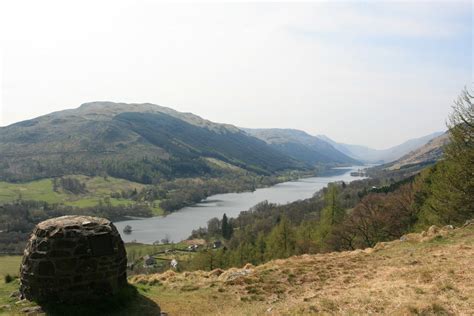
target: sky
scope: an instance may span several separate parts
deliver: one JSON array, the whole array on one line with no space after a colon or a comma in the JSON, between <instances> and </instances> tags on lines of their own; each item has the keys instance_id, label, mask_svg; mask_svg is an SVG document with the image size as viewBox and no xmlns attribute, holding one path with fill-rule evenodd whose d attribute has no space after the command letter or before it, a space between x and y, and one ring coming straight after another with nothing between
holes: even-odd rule
<instances>
[{"instance_id":1,"label":"sky","mask_svg":"<svg viewBox=\"0 0 474 316\"><path fill-rule=\"evenodd\" d=\"M473 1L327 1L294 3L246 2L191 3L136 0L92 1L12 1L0 1L0 127L63 109L74 108L91 101L108 101L138 103L153 103L196 114L212 121L253 128L294 128L303 130L313 135L324 134L340 142L366 145L376 148L387 148L412 138L443 130L453 102L463 88L473 84Z\"/></svg>"}]
</instances>

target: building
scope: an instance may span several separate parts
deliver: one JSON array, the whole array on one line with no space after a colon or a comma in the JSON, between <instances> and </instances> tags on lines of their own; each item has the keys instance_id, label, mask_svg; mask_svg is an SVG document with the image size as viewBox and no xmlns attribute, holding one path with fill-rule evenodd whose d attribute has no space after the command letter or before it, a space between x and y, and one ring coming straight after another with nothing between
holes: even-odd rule
<instances>
[{"instance_id":1,"label":"building","mask_svg":"<svg viewBox=\"0 0 474 316\"><path fill-rule=\"evenodd\" d=\"M149 255L143 256L144 262L143 266L146 268L150 268L155 266L156 264L156 259L153 257Z\"/></svg>"}]
</instances>

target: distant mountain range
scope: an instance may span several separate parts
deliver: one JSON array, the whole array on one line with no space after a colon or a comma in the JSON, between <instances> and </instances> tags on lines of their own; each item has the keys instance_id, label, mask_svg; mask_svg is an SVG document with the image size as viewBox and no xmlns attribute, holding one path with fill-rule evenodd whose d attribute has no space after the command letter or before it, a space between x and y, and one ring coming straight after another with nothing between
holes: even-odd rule
<instances>
[{"instance_id":1,"label":"distant mountain range","mask_svg":"<svg viewBox=\"0 0 474 316\"><path fill-rule=\"evenodd\" d=\"M356 164L362 163L356 159L352 158L333 147L331 144L317 137L310 135L303 131L292 129L274 129L244 129L247 133L264 141L272 147L280 152L293 158L307 163L313 165L320 163Z\"/></svg>"},{"instance_id":2,"label":"distant mountain range","mask_svg":"<svg viewBox=\"0 0 474 316\"><path fill-rule=\"evenodd\" d=\"M335 148L341 152L355 159L360 160L366 163L388 163L396 160L408 153L424 145L433 139L443 134L445 132L437 132L419 138L411 139L399 145L383 150L373 149L365 146L339 143L324 135L318 135L318 137L329 143Z\"/></svg>"}]
</instances>

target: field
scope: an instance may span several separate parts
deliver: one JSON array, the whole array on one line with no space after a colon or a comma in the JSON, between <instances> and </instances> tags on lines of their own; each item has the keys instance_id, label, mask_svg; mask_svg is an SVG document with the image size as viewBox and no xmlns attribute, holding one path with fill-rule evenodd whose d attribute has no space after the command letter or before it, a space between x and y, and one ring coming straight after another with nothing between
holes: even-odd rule
<instances>
[{"instance_id":1,"label":"field","mask_svg":"<svg viewBox=\"0 0 474 316\"><path fill-rule=\"evenodd\" d=\"M19 273L19 269L22 257L20 256L0 256L0 278L4 279L3 278L5 275L9 274L13 276L14 275L18 275Z\"/></svg>"},{"instance_id":2,"label":"field","mask_svg":"<svg viewBox=\"0 0 474 316\"><path fill-rule=\"evenodd\" d=\"M107 199L113 205L127 205L135 203L131 200L111 197L112 193L118 193L124 191L135 190L141 190L145 185L121 179L110 177L90 177L82 175L68 176L68 177L77 179L86 186L86 193L82 194L73 194L60 189L57 192L53 190L53 179L45 179L23 183L18 183L0 182L0 204L5 203L12 202L20 198L24 200L34 200L43 201L49 203L56 203L76 207L90 207L95 206ZM159 206L160 201L156 201L151 205L154 215L162 215L163 211Z\"/></svg>"}]
</instances>

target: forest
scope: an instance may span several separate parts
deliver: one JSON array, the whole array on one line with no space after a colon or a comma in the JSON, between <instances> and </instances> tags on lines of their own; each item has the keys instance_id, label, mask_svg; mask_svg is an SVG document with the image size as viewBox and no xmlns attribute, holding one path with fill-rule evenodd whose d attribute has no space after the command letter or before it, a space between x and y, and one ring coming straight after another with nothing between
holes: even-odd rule
<instances>
[{"instance_id":1,"label":"forest","mask_svg":"<svg viewBox=\"0 0 474 316\"><path fill-rule=\"evenodd\" d=\"M379 242L397 239L408 233L421 231L432 225L442 226L446 225L461 226L467 220L474 218L474 114L473 95L465 89L455 103L447 124L450 135L450 143L444 148L444 158L433 166L411 172L404 170L398 172L385 171L378 167L372 174L373 178L347 183L334 183L317 193L310 199L280 206L264 202L230 220L226 218L210 220L207 228L202 228L194 231L191 238L203 238L208 240L223 239L226 246L218 250L204 250L197 254L189 264L189 269L211 270L217 268L240 267L247 263L260 264L273 259L286 258L293 255L330 252L373 247Z\"/></svg>"}]
</instances>

